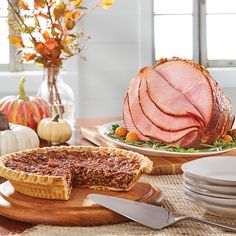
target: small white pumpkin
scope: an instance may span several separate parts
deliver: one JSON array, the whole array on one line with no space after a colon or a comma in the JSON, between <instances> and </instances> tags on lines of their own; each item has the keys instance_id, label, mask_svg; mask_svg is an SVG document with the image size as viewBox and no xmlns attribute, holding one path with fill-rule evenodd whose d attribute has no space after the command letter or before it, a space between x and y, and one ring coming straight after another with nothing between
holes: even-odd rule
<instances>
[{"instance_id":1,"label":"small white pumpkin","mask_svg":"<svg viewBox=\"0 0 236 236\"><path fill-rule=\"evenodd\" d=\"M39 147L39 139L35 131L32 129L28 127L20 125L10 124L8 123L8 119L4 113L0 111L0 156L5 154L14 152L18 151L22 151L28 149L35 148Z\"/></svg>"},{"instance_id":2,"label":"small white pumpkin","mask_svg":"<svg viewBox=\"0 0 236 236\"><path fill-rule=\"evenodd\" d=\"M62 119L59 118L59 115L56 115L55 118L51 119L52 118L46 118L41 120L38 126L37 131L39 137L44 140L55 143L64 143L70 139L72 135L72 130L69 124L66 120Z\"/></svg>"}]
</instances>

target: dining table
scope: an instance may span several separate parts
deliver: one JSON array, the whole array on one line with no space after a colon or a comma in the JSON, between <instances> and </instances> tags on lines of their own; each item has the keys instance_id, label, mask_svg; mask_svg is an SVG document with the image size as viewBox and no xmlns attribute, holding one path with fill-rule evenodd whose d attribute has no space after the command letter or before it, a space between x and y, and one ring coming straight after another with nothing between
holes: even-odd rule
<instances>
[{"instance_id":1,"label":"dining table","mask_svg":"<svg viewBox=\"0 0 236 236\"><path fill-rule=\"evenodd\" d=\"M77 226L71 227L67 226L35 225L17 221L0 216L0 235L46 235L87 235L156 235L179 235L183 236L222 235L232 235L232 233L221 229L197 222L184 221L170 227L165 228L161 230L156 230L146 227L134 222L129 222L118 224L98 226L88 227L81 227ZM142 177L153 186L157 186L162 190L163 196L163 201L162 205L172 211L174 215L180 216L183 215L190 215L205 219L211 220L220 223L232 225L236 225L236 219L224 218L210 215L203 209L185 199L182 186L182 181L183 179L182 174L171 174L167 175L147 175ZM95 145L82 136L79 129L82 127L89 127L99 125L117 120L119 120L119 117L106 117L104 118L77 118L73 126L73 131L72 138L65 145ZM41 140L41 147L50 146L50 143ZM236 151L232 151L229 155L236 155ZM7 180L0 178L0 184Z\"/></svg>"}]
</instances>

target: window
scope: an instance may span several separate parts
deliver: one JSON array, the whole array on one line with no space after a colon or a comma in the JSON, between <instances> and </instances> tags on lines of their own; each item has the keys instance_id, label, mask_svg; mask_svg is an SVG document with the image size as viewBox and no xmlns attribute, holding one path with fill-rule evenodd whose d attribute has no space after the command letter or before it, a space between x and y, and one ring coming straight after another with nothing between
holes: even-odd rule
<instances>
[{"instance_id":1,"label":"window","mask_svg":"<svg viewBox=\"0 0 236 236\"><path fill-rule=\"evenodd\" d=\"M0 26L1 30L0 37L0 71L12 71L33 70L40 70L40 68L30 63L21 64L17 63L18 58L16 54L16 48L9 44L8 36L9 32L9 29L7 21L8 17L8 5L7 0L0 0Z\"/></svg>"},{"instance_id":2,"label":"window","mask_svg":"<svg viewBox=\"0 0 236 236\"><path fill-rule=\"evenodd\" d=\"M1 30L0 45L0 54L1 52L0 61L0 69L6 69L8 66L10 60L9 57L9 49L8 32L8 28L7 19L8 15L7 8L7 1L0 1L0 26Z\"/></svg>"},{"instance_id":3,"label":"window","mask_svg":"<svg viewBox=\"0 0 236 236\"><path fill-rule=\"evenodd\" d=\"M236 32L235 28L236 24L236 0L154 0L154 33L155 59L162 57L168 57L177 56L192 59L201 64L208 67L229 67L236 66Z\"/></svg>"}]
</instances>

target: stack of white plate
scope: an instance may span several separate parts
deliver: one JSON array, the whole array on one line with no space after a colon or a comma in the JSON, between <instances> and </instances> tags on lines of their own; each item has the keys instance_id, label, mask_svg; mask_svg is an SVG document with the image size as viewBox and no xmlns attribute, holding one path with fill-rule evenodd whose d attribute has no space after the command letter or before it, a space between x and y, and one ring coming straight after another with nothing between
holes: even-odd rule
<instances>
[{"instance_id":1,"label":"stack of white plate","mask_svg":"<svg viewBox=\"0 0 236 236\"><path fill-rule=\"evenodd\" d=\"M183 185L186 198L192 202L205 208L207 212L214 215L227 217L232 218L236 218L236 156L217 156L215 157L209 157L203 158L188 162L182 166L184 180Z\"/></svg>"}]
</instances>

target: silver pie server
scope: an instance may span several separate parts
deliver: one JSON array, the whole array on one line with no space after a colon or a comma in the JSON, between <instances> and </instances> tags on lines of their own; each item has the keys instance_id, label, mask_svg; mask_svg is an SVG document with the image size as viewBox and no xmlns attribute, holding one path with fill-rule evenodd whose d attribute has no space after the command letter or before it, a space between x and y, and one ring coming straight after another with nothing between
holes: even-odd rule
<instances>
[{"instance_id":1,"label":"silver pie server","mask_svg":"<svg viewBox=\"0 0 236 236\"><path fill-rule=\"evenodd\" d=\"M88 199L93 201L102 206L120 214L136 222L154 229L161 229L179 222L183 220L187 220L196 221L215 226L223 228L227 230L236 232L236 227L228 225L221 224L207 220L206 220L191 216L187 216L175 217L172 214L168 209L154 205L139 202L110 196L106 195L98 194L89 194L87 197Z\"/></svg>"}]
</instances>

